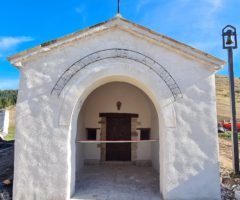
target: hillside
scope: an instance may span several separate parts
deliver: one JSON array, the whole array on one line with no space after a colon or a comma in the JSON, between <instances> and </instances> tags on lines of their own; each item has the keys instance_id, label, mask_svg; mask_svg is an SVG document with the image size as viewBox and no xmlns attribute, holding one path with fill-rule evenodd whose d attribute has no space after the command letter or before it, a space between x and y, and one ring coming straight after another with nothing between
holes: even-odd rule
<instances>
[{"instance_id":1,"label":"hillside","mask_svg":"<svg viewBox=\"0 0 240 200\"><path fill-rule=\"evenodd\" d=\"M217 75L216 78L216 86L217 104L217 108L218 120L223 120L221 119L229 120L231 116L230 104L229 91L229 85L228 78L227 76L223 76ZM240 80L239 78L235 78L235 89L236 101L236 105L237 117L239 121L240 119Z\"/></svg>"}]
</instances>

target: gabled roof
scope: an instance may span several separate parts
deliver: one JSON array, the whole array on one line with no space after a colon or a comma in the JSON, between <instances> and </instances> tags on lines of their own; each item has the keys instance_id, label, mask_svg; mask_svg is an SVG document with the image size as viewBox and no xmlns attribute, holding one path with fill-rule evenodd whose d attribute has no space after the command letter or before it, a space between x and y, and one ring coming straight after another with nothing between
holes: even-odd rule
<instances>
[{"instance_id":1,"label":"gabled roof","mask_svg":"<svg viewBox=\"0 0 240 200\"><path fill-rule=\"evenodd\" d=\"M162 35L147 28L132 22L125 19L120 16L117 16L112 19L95 25L77 32L49 41L30 49L23 51L12 56L8 58L12 65L20 68L23 66L23 62L28 60L35 56L44 52L50 51L53 49L72 42L89 36L102 31L114 28L119 28L131 33L139 35L148 39L158 44L177 52L177 53L182 54L186 56L191 57L207 64L210 65L213 70L217 70L221 68L225 63L224 61L204 52L197 49L175 40L169 37Z\"/></svg>"}]
</instances>

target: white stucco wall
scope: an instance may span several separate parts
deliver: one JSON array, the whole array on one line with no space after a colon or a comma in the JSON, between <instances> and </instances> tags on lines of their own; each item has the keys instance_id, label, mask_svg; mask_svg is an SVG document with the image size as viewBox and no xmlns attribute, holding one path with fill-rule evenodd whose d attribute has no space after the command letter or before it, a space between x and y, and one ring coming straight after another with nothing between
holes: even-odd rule
<instances>
[{"instance_id":1,"label":"white stucco wall","mask_svg":"<svg viewBox=\"0 0 240 200\"><path fill-rule=\"evenodd\" d=\"M4 136L6 136L8 134L9 122L9 111L7 110L0 110L0 133Z\"/></svg>"},{"instance_id":2,"label":"white stucco wall","mask_svg":"<svg viewBox=\"0 0 240 200\"><path fill-rule=\"evenodd\" d=\"M160 161L153 166L160 164L160 190L164 198L169 200L184 199L182 200L203 199L208 200L220 199L220 195L217 142L214 77L213 70L209 70L209 63L201 62L197 59L187 57L171 49L123 30L116 28L108 31L96 34L52 50L48 52L44 52L25 62L21 72L21 78L18 96L16 125L14 187L14 200L43 200L66 200L70 198L70 194L74 192L76 157L75 141L77 129L77 119L83 103L90 93L99 86L112 81L121 81L130 83L141 89L150 98L154 105L159 118ZM162 79L142 64L119 58L99 61L78 72L65 87L60 97L51 95L52 88L61 75L70 65L86 55L101 49L120 48L133 49L149 56L163 65L175 79L182 91L183 98L173 102L171 93Z\"/></svg>"},{"instance_id":3,"label":"white stucco wall","mask_svg":"<svg viewBox=\"0 0 240 200\"><path fill-rule=\"evenodd\" d=\"M218 157L217 128L215 90L215 76L212 75L197 82L187 89L185 90L183 99L175 103L175 107L177 115L177 129L168 129L165 135L167 143L164 144L168 147L168 152L166 152L166 158L169 167L167 177L165 181L167 181L166 187L167 199L174 199L178 196L182 199L212 199L219 199L219 179L218 166L219 168ZM185 192L188 191L195 191L197 187L200 196L195 195L193 198L193 192ZM178 180L174 179L177 175Z\"/></svg>"}]
</instances>

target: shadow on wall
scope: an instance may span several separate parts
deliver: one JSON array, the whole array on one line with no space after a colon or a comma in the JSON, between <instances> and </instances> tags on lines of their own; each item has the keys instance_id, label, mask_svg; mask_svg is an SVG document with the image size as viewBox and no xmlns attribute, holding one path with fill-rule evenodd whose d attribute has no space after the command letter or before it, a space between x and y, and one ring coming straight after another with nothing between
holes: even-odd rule
<instances>
[{"instance_id":1,"label":"shadow on wall","mask_svg":"<svg viewBox=\"0 0 240 200\"><path fill-rule=\"evenodd\" d=\"M16 128L15 152L21 152L21 155L17 156L15 160L16 167L14 172L17 182L28 187L30 191L35 191L31 194L29 194L29 198L33 200L35 196L41 195L38 188L43 188L46 194L48 194L50 198L61 199L65 198L63 193L67 190L65 184L68 180L68 176L59 176L59 174L63 174L62 169L67 167L68 162L67 157L67 151L66 142L68 139L67 129L61 128L58 125L54 120L56 113L53 109L57 106L53 99L49 98L48 94L35 94L38 92L32 94L28 97L21 98L17 105L18 109L25 112L17 112ZM57 195L53 188L57 185L64 192ZM43 180L50 180L47 185L42 186ZM27 174L28 178L25 178Z\"/></svg>"},{"instance_id":2,"label":"shadow on wall","mask_svg":"<svg viewBox=\"0 0 240 200\"><path fill-rule=\"evenodd\" d=\"M215 101L213 97L214 92L209 91L208 88L204 88L201 84L197 84L185 91L186 94L183 100L176 103L180 105L175 108L178 115L178 122L182 128L179 132L179 138L189 138L187 141L183 140L182 143L184 143L186 147L183 148L181 143L175 144L180 148L185 150L182 156L186 155L191 156L193 160L198 157L205 160L212 158L217 159L218 154L217 151L217 128L216 130L217 125L215 109ZM193 147L192 151L189 151L189 146Z\"/></svg>"},{"instance_id":3,"label":"shadow on wall","mask_svg":"<svg viewBox=\"0 0 240 200\"><path fill-rule=\"evenodd\" d=\"M211 87L211 79L202 81L209 81L209 85L201 84L197 83L186 90L184 94L185 94L183 99L177 102L176 111L178 115L177 122L181 129L177 131L178 136L173 145L177 151L173 161L172 171L178 179L173 182L172 185L173 189L168 190L168 194L167 199L180 199L209 200L220 199L220 187L219 168L217 146L217 135L215 105L214 92L209 90ZM168 180L171 180L171 173L169 176ZM176 137L174 134L172 137Z\"/></svg>"},{"instance_id":4,"label":"shadow on wall","mask_svg":"<svg viewBox=\"0 0 240 200\"><path fill-rule=\"evenodd\" d=\"M213 163L207 162L209 163L205 163L205 168L200 171L195 175L190 176L187 180L183 181L176 187L169 191L167 196L166 199L175 199L182 200L186 199L203 200L217 200L221 199L220 196L220 185L216 187L216 184L220 184L220 182L215 180L217 179L216 173L216 169L218 169L218 163ZM217 189L215 188L219 188L219 190Z\"/></svg>"}]
</instances>

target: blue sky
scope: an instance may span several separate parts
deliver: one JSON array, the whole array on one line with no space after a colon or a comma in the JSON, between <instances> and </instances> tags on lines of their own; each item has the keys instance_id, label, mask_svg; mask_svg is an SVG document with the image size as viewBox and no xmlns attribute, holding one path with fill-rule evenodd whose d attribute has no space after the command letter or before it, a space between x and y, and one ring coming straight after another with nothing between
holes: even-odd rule
<instances>
[{"instance_id":1,"label":"blue sky","mask_svg":"<svg viewBox=\"0 0 240 200\"><path fill-rule=\"evenodd\" d=\"M12 67L5 57L12 55L25 49L30 48L47 41L79 30L114 17L116 13L116 8L117 0L34 0L6 0L0 2L0 89L13 89L18 88L19 72L16 68ZM239 12L240 4L240 0L121 0L121 13L124 18L140 24L160 33L166 35L218 57L226 60L227 51L222 49L221 38L221 31L224 26L228 24L235 26L240 34L240 16ZM234 57L235 73L236 77L240 77L240 48L234 51ZM218 73L227 75L227 65Z\"/></svg>"}]
</instances>

